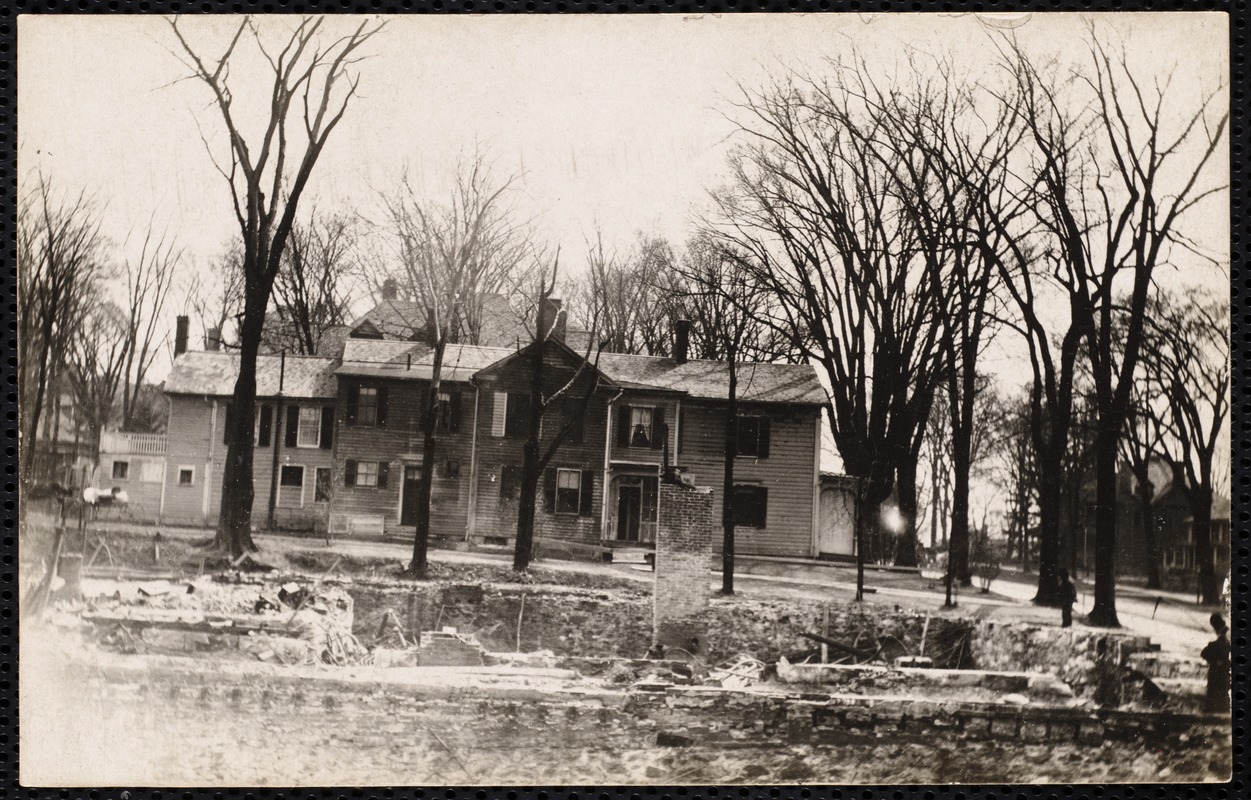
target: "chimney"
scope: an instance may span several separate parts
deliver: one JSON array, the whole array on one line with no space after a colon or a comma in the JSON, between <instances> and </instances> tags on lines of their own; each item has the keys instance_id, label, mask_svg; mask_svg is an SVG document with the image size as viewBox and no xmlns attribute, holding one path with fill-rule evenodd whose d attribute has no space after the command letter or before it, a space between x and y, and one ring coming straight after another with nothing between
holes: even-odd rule
<instances>
[{"instance_id":1,"label":"chimney","mask_svg":"<svg viewBox=\"0 0 1251 800\"><path fill-rule=\"evenodd\" d=\"M208 328L205 339L205 351L219 351L221 346L221 332L218 327Z\"/></svg>"},{"instance_id":2,"label":"chimney","mask_svg":"<svg viewBox=\"0 0 1251 800\"><path fill-rule=\"evenodd\" d=\"M674 360L679 364L683 364L687 362L689 354L690 336L692 322L687 319L680 319L675 322Z\"/></svg>"},{"instance_id":3,"label":"chimney","mask_svg":"<svg viewBox=\"0 0 1251 800\"><path fill-rule=\"evenodd\" d=\"M382 285L381 292L383 300L395 300L398 294L397 281L393 278L387 278Z\"/></svg>"},{"instance_id":4,"label":"chimney","mask_svg":"<svg viewBox=\"0 0 1251 800\"><path fill-rule=\"evenodd\" d=\"M550 331L548 338L564 342L566 335L566 315L561 313L562 301L548 297L542 300L538 324L543 331Z\"/></svg>"},{"instance_id":5,"label":"chimney","mask_svg":"<svg viewBox=\"0 0 1251 800\"><path fill-rule=\"evenodd\" d=\"M179 315L176 319L176 327L174 351L175 357L183 354L187 351L189 334L189 317L185 315Z\"/></svg>"}]
</instances>

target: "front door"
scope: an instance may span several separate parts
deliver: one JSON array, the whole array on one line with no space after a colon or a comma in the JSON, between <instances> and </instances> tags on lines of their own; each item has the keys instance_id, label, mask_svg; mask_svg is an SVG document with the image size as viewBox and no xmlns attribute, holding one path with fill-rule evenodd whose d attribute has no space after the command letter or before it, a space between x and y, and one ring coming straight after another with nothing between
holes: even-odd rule
<instances>
[{"instance_id":1,"label":"front door","mask_svg":"<svg viewBox=\"0 0 1251 800\"><path fill-rule=\"evenodd\" d=\"M623 541L638 541L640 528L642 505L642 493L641 486L624 484L619 486L618 493L617 539Z\"/></svg>"},{"instance_id":2,"label":"front door","mask_svg":"<svg viewBox=\"0 0 1251 800\"><path fill-rule=\"evenodd\" d=\"M402 487L400 525L416 525L420 478L420 466L414 465L405 465L404 472L404 479Z\"/></svg>"}]
</instances>

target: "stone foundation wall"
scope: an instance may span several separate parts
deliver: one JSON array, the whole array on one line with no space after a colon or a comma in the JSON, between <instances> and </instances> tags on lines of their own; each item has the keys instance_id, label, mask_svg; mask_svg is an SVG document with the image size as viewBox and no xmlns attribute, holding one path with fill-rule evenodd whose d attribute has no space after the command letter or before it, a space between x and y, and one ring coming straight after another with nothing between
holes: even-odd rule
<instances>
[{"instance_id":1,"label":"stone foundation wall","mask_svg":"<svg viewBox=\"0 0 1251 800\"><path fill-rule=\"evenodd\" d=\"M653 642L669 650L676 649L705 657L715 645L709 643L707 610L710 594L708 565L713 552L713 539L715 526L713 494L709 489L662 483L659 492L660 523L655 544L655 586L653 600Z\"/></svg>"},{"instance_id":2,"label":"stone foundation wall","mask_svg":"<svg viewBox=\"0 0 1251 800\"><path fill-rule=\"evenodd\" d=\"M1102 706L1121 705L1123 685L1131 655L1151 650L1150 638L1109 630L1086 628L1065 628L1019 624L1006 625L983 621L975 628L974 643L977 665L984 669L1008 671L1030 671L1051 674L1068 683L1079 696L1090 697Z\"/></svg>"}]
</instances>

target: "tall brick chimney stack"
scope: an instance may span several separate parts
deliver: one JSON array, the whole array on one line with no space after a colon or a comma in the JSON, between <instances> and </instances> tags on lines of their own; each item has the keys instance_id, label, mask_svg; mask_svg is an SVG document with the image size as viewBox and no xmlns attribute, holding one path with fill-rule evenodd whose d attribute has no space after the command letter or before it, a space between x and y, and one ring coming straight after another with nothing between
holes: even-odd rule
<instances>
[{"instance_id":1,"label":"tall brick chimney stack","mask_svg":"<svg viewBox=\"0 0 1251 800\"><path fill-rule=\"evenodd\" d=\"M187 351L189 335L189 317L185 315L179 315L176 319L176 328L174 353L175 357L183 354Z\"/></svg>"},{"instance_id":2,"label":"tall brick chimney stack","mask_svg":"<svg viewBox=\"0 0 1251 800\"><path fill-rule=\"evenodd\" d=\"M540 328L546 331L550 331L548 338L558 340L563 342L566 337L566 315L561 313L562 301L558 299L545 298L540 309L538 324Z\"/></svg>"},{"instance_id":3,"label":"tall brick chimney stack","mask_svg":"<svg viewBox=\"0 0 1251 800\"><path fill-rule=\"evenodd\" d=\"M218 327L208 328L205 339L205 349L208 351L219 351L221 346L221 331Z\"/></svg>"},{"instance_id":4,"label":"tall brick chimney stack","mask_svg":"<svg viewBox=\"0 0 1251 800\"><path fill-rule=\"evenodd\" d=\"M679 364L683 364L687 362L689 355L690 337L692 322L687 319L679 319L675 323L674 359Z\"/></svg>"}]
</instances>

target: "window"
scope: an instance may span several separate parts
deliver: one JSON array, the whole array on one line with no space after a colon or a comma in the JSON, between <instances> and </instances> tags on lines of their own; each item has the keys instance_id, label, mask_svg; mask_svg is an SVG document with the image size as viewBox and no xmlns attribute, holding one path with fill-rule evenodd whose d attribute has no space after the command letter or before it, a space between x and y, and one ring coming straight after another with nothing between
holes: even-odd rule
<instances>
[{"instance_id":1,"label":"window","mask_svg":"<svg viewBox=\"0 0 1251 800\"><path fill-rule=\"evenodd\" d=\"M594 474L593 470L562 469L548 468L543 475L543 494L544 510L548 513L574 513L584 516L591 516L594 491Z\"/></svg>"},{"instance_id":2,"label":"window","mask_svg":"<svg viewBox=\"0 0 1251 800\"><path fill-rule=\"evenodd\" d=\"M649 447L652 439L653 408L630 407L630 428L631 432L630 447Z\"/></svg>"},{"instance_id":3,"label":"window","mask_svg":"<svg viewBox=\"0 0 1251 800\"><path fill-rule=\"evenodd\" d=\"M317 467L315 473L315 502L321 503L326 502L330 502L331 498L332 472L330 468L322 467Z\"/></svg>"},{"instance_id":4,"label":"window","mask_svg":"<svg viewBox=\"0 0 1251 800\"><path fill-rule=\"evenodd\" d=\"M569 428L565 441L572 444L584 444L585 431L583 402L579 399L565 398L561 405L561 429Z\"/></svg>"},{"instance_id":5,"label":"window","mask_svg":"<svg viewBox=\"0 0 1251 800\"><path fill-rule=\"evenodd\" d=\"M194 485L194 480L195 472L194 467L180 466L178 472L178 486L190 486Z\"/></svg>"},{"instance_id":6,"label":"window","mask_svg":"<svg viewBox=\"0 0 1251 800\"><path fill-rule=\"evenodd\" d=\"M520 467L515 465L504 465L501 470L500 485L500 498L504 500L511 500L516 499L517 494L520 483L521 473Z\"/></svg>"},{"instance_id":7,"label":"window","mask_svg":"<svg viewBox=\"0 0 1251 800\"><path fill-rule=\"evenodd\" d=\"M387 387L349 386L348 393L346 415L346 420L348 425L386 427L387 418Z\"/></svg>"},{"instance_id":8,"label":"window","mask_svg":"<svg viewBox=\"0 0 1251 800\"><path fill-rule=\"evenodd\" d=\"M504 436L508 438L520 438L525 436L527 431L530 405L530 395L520 393L508 393L505 413Z\"/></svg>"},{"instance_id":9,"label":"window","mask_svg":"<svg viewBox=\"0 0 1251 800\"><path fill-rule=\"evenodd\" d=\"M322 413L320 408L313 406L304 406L299 408L298 423L298 433L297 446L301 448L318 448L320 443Z\"/></svg>"},{"instance_id":10,"label":"window","mask_svg":"<svg viewBox=\"0 0 1251 800\"><path fill-rule=\"evenodd\" d=\"M735 526L761 529L766 528L767 516L767 489L759 486L737 485L734 488L734 496L733 509Z\"/></svg>"},{"instance_id":11,"label":"window","mask_svg":"<svg viewBox=\"0 0 1251 800\"><path fill-rule=\"evenodd\" d=\"M280 505L303 507L304 481L304 467L295 465L283 465L280 469L280 487L278 501Z\"/></svg>"},{"instance_id":12,"label":"window","mask_svg":"<svg viewBox=\"0 0 1251 800\"><path fill-rule=\"evenodd\" d=\"M112 462L112 478L116 480L125 480L128 478L129 468L129 462L116 460Z\"/></svg>"},{"instance_id":13,"label":"window","mask_svg":"<svg viewBox=\"0 0 1251 800\"><path fill-rule=\"evenodd\" d=\"M660 449L663 445L667 428L664 423L664 409L660 407L622 405L617 410L617 446L623 448L645 448Z\"/></svg>"},{"instance_id":14,"label":"window","mask_svg":"<svg viewBox=\"0 0 1251 800\"><path fill-rule=\"evenodd\" d=\"M386 488L389 469L389 462L380 462L348 460L345 466L345 486L355 486L373 488Z\"/></svg>"},{"instance_id":15,"label":"window","mask_svg":"<svg viewBox=\"0 0 1251 800\"><path fill-rule=\"evenodd\" d=\"M440 433L459 433L460 413L460 394L455 392L445 393L440 392L435 410L436 418L436 431Z\"/></svg>"},{"instance_id":16,"label":"window","mask_svg":"<svg viewBox=\"0 0 1251 800\"><path fill-rule=\"evenodd\" d=\"M581 479L581 470L559 469L557 473L557 480L555 506L556 513L578 513L580 507Z\"/></svg>"},{"instance_id":17,"label":"window","mask_svg":"<svg viewBox=\"0 0 1251 800\"><path fill-rule=\"evenodd\" d=\"M770 427L769 420L761 417L747 416L740 416L737 421L736 455L767 459L769 451Z\"/></svg>"}]
</instances>

